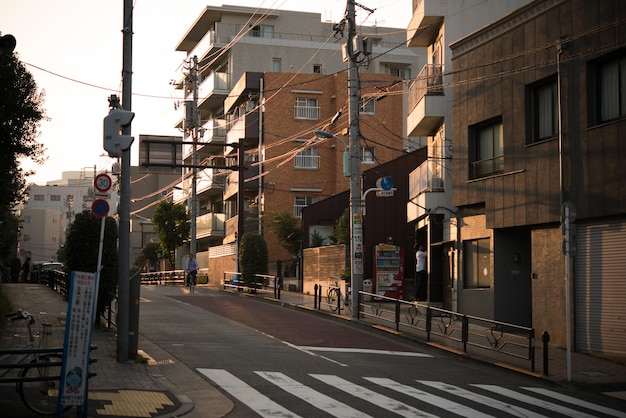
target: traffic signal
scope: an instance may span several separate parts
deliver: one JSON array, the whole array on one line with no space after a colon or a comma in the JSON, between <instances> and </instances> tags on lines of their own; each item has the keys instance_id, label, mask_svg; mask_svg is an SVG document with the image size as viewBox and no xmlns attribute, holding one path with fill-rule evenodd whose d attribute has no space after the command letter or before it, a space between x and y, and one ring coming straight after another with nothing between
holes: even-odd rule
<instances>
[{"instance_id":1,"label":"traffic signal","mask_svg":"<svg viewBox=\"0 0 626 418\"><path fill-rule=\"evenodd\" d=\"M2 36L0 36L0 52L2 53L11 54L15 48L16 46L16 40L14 36L9 34Z\"/></svg>"},{"instance_id":2,"label":"traffic signal","mask_svg":"<svg viewBox=\"0 0 626 418\"><path fill-rule=\"evenodd\" d=\"M121 156L122 152L130 148L134 139L131 135L125 135L121 134L121 129L131 123L135 115L133 112L121 109L112 109L109 114L104 119L104 140L103 147L108 153L110 157L117 158Z\"/></svg>"}]
</instances>

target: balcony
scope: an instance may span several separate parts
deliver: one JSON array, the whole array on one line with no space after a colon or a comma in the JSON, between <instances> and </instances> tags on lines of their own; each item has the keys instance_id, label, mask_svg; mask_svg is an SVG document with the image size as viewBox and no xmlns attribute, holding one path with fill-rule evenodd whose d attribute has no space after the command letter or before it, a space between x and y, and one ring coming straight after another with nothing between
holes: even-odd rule
<instances>
[{"instance_id":1,"label":"balcony","mask_svg":"<svg viewBox=\"0 0 626 418\"><path fill-rule=\"evenodd\" d=\"M239 189L239 171L233 171L226 179L223 200L227 200L231 198L237 194ZM259 179L249 180L258 176L258 167L249 167L249 165L245 171L245 178L244 189L249 190L249 189L258 190Z\"/></svg>"},{"instance_id":2,"label":"balcony","mask_svg":"<svg viewBox=\"0 0 626 418\"><path fill-rule=\"evenodd\" d=\"M259 111L257 110L246 113L236 119L229 130L226 137L226 143L237 143L239 139L252 140L258 140L259 136Z\"/></svg>"},{"instance_id":3,"label":"balcony","mask_svg":"<svg viewBox=\"0 0 626 418\"><path fill-rule=\"evenodd\" d=\"M433 208L441 206L448 207L449 203L450 195L445 193L445 180L439 173L443 172L444 168L439 166L438 172L432 169L439 165L432 161L427 161L422 164L409 175L409 201L407 204L407 223L424 217L428 215L426 208Z\"/></svg>"},{"instance_id":4,"label":"balcony","mask_svg":"<svg viewBox=\"0 0 626 418\"><path fill-rule=\"evenodd\" d=\"M434 132L444 120L447 108L443 87L443 66L439 64L428 64L421 71L409 88L409 114L407 124L407 128L410 136L432 136Z\"/></svg>"},{"instance_id":5,"label":"balcony","mask_svg":"<svg viewBox=\"0 0 626 418\"><path fill-rule=\"evenodd\" d=\"M207 213L196 218L196 237L197 239L209 237L224 237L226 216L224 213Z\"/></svg>"},{"instance_id":6,"label":"balcony","mask_svg":"<svg viewBox=\"0 0 626 418\"><path fill-rule=\"evenodd\" d=\"M208 31L203 37L188 54L188 57L198 56L199 65L204 65L204 59L210 59L216 55L217 51L227 45L230 40L230 36L221 36L221 31Z\"/></svg>"},{"instance_id":7,"label":"balcony","mask_svg":"<svg viewBox=\"0 0 626 418\"><path fill-rule=\"evenodd\" d=\"M319 120L320 108L319 106L294 106L294 118L300 120Z\"/></svg>"},{"instance_id":8,"label":"balcony","mask_svg":"<svg viewBox=\"0 0 626 418\"><path fill-rule=\"evenodd\" d=\"M426 47L432 44L444 21L444 18L447 12L447 3L440 0L413 0L413 14L407 30L407 46L412 47Z\"/></svg>"},{"instance_id":9,"label":"balcony","mask_svg":"<svg viewBox=\"0 0 626 418\"><path fill-rule=\"evenodd\" d=\"M198 93L200 99L199 100L198 108L202 111L204 109L214 109L222 105L230 90L230 76L228 73L220 72L211 72L207 78L203 80L199 86Z\"/></svg>"}]
</instances>

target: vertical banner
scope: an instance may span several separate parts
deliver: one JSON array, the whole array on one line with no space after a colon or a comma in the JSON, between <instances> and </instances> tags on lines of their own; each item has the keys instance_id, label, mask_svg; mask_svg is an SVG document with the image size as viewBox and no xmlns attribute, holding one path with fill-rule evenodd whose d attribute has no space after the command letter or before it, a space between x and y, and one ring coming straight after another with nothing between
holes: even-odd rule
<instances>
[{"instance_id":1,"label":"vertical banner","mask_svg":"<svg viewBox=\"0 0 626 418\"><path fill-rule=\"evenodd\" d=\"M363 233L362 214L355 214L353 218L352 234L353 246L354 266L353 266L355 274L363 274Z\"/></svg>"},{"instance_id":2,"label":"vertical banner","mask_svg":"<svg viewBox=\"0 0 626 418\"><path fill-rule=\"evenodd\" d=\"M87 398L86 393L87 387L90 347L93 322L96 309L98 282L98 275L94 273L78 272L71 272L69 296L64 345L63 362L60 385L59 407L83 405Z\"/></svg>"}]
</instances>

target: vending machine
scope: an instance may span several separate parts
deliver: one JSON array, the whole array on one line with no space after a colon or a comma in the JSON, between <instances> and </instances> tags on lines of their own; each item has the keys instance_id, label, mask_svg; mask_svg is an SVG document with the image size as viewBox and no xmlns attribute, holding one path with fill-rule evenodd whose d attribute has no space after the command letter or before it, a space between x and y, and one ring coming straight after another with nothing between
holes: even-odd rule
<instances>
[{"instance_id":1,"label":"vending machine","mask_svg":"<svg viewBox=\"0 0 626 418\"><path fill-rule=\"evenodd\" d=\"M402 299L404 295L404 250L402 247L388 244L377 244L375 248L374 258L375 262L374 267L375 287L374 292L378 295Z\"/></svg>"}]
</instances>

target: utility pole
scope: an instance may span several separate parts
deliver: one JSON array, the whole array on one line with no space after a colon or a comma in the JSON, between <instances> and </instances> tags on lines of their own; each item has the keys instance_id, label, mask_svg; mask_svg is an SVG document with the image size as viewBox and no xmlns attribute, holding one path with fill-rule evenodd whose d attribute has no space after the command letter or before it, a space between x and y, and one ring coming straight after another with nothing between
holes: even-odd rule
<instances>
[{"instance_id":1,"label":"utility pole","mask_svg":"<svg viewBox=\"0 0 626 418\"><path fill-rule=\"evenodd\" d=\"M363 221L361 203L360 148L359 113L359 99L358 70L357 53L354 49L356 39L355 0L347 0L346 17L348 25L348 37L347 41L349 80L349 132L350 186L350 213L351 251L350 255L351 265L351 300L353 308L352 313L353 318L358 316L358 296L363 284Z\"/></svg>"},{"instance_id":2,"label":"utility pole","mask_svg":"<svg viewBox=\"0 0 626 418\"><path fill-rule=\"evenodd\" d=\"M131 146L121 151L120 199L118 212L119 216L118 235L119 239L118 254L118 309L117 324L118 328L117 347L117 362L127 362L131 357L134 361L136 356L138 332L138 305L140 286L140 279L138 275L133 282L132 290L133 298L130 297L131 291L129 276L130 265L129 261L130 255L130 179L131 159L130 154ZM123 58L122 81L122 109L131 111L132 87L132 35L133 31L132 0L124 0L123 19ZM133 308L133 325L131 331L130 322L130 302L136 300L137 304ZM132 127L128 124L122 128L122 135L130 135ZM130 345L131 333L133 344Z\"/></svg>"},{"instance_id":3,"label":"utility pole","mask_svg":"<svg viewBox=\"0 0 626 418\"><path fill-rule=\"evenodd\" d=\"M190 245L190 254L194 254L194 258L196 256L197 246L197 242L196 240L198 208L197 199L197 168L198 164L197 149L199 126L200 125L198 107L198 60L197 56L194 56L191 63L191 79L193 91L193 99L191 120L192 148L192 184L191 207L191 225L190 232L191 236Z\"/></svg>"}]
</instances>

